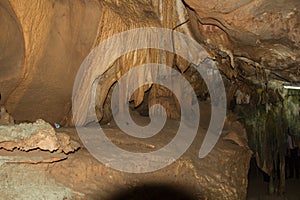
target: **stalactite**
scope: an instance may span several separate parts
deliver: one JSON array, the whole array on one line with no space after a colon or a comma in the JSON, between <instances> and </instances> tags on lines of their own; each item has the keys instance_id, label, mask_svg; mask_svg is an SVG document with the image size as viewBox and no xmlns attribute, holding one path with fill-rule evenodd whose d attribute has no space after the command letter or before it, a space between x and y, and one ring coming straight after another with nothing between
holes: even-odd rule
<instances>
[{"instance_id":1,"label":"stalactite","mask_svg":"<svg viewBox=\"0 0 300 200\"><path fill-rule=\"evenodd\" d=\"M287 146L286 141L287 128L290 128L296 135L300 136L299 110L300 112L299 101L300 91L289 91L282 88L282 82L270 82L268 85L268 90L264 90L268 93L261 92L257 93L262 96L259 98L259 104L250 115L244 117L248 128L248 135L251 147L255 152L258 166L271 177L272 181L270 181L270 192L276 191L279 193L284 193L285 177L285 158ZM273 183L273 178L277 179L277 171L279 174L279 182L274 182ZM272 95L278 95L280 98L273 97ZM260 101L260 100L265 99L265 101ZM275 183L279 185L274 186Z\"/></svg>"}]
</instances>

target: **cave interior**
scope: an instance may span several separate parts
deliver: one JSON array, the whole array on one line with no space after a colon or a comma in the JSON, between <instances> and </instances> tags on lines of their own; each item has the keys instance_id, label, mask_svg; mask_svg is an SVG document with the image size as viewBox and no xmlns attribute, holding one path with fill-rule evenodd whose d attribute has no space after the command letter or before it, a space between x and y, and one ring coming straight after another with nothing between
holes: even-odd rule
<instances>
[{"instance_id":1,"label":"cave interior","mask_svg":"<svg viewBox=\"0 0 300 200\"><path fill-rule=\"evenodd\" d=\"M259 199L300 199L299 187L300 143L300 0L231 0L225 1L179 0L0 0L0 199L79 199L97 200L138 199L218 199L222 200ZM293 156L292 150L298 150L298 155ZM291 149L288 141L291 137Z\"/></svg>"}]
</instances>

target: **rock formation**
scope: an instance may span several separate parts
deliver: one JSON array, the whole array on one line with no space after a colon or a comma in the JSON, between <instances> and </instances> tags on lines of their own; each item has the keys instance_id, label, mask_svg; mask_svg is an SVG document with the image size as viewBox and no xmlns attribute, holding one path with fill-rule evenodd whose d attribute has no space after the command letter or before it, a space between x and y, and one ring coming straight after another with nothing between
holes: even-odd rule
<instances>
[{"instance_id":1,"label":"rock formation","mask_svg":"<svg viewBox=\"0 0 300 200\"><path fill-rule=\"evenodd\" d=\"M11 115L16 122L33 122L40 118L52 123L56 122L63 125L74 125L72 117L72 91L76 75L83 61L91 50L115 34L136 28L147 27L162 27L178 31L187 35L202 45L210 60L216 63L226 86L228 108L240 114L248 128L249 140L257 158L259 167L271 176L275 160L279 155L283 167L285 133L288 127L293 127L294 131L300 134L299 119L299 93L283 90L282 84L300 84L300 49L300 37L299 14L300 4L299 0L232 0L228 1L180 0L92 0L85 1L77 0L68 1L18 0L1 0L0 5L0 51L0 105L6 106L1 109L0 124L12 124L13 120L7 113ZM203 80L193 67L199 63L190 63L182 58L171 53L154 49L140 49L131 52L115 60L106 71L96 74L86 74L85 81L96 83L95 108L98 119L106 123L111 120L110 100L114 86L121 76L136 66L146 63L162 63L174 68L188 79L200 100L209 100L208 90ZM178 119L180 115L180 106L189 106L192 102L186 101L186 105L179 105L172 93L164 88L150 84L138 89L131 97L131 107L146 115L149 107L156 103L161 103L167 107L169 119ZM51 131L45 135L38 135L34 140L10 141L3 140L2 147L10 150L17 148L28 150L35 148L44 148L41 141L55 135ZM52 141L54 145L45 149L71 152L75 149L68 147L69 141L66 136L57 134L57 137L62 143ZM244 145L235 132L229 131L224 139L240 147ZM223 189L229 197L243 198L245 194L233 190L236 185ZM90 122L84 106L79 108L81 126ZM85 103L89 101L84 88L79 92ZM150 74L145 72L136 77L136 81ZM268 138L274 138L278 143L269 145ZM245 163L243 174L245 178L247 167ZM217 180L221 176L216 176L213 180ZM157 73L155 68L151 73ZM134 41L132 37L128 41Z\"/></svg>"},{"instance_id":2,"label":"rock formation","mask_svg":"<svg viewBox=\"0 0 300 200\"><path fill-rule=\"evenodd\" d=\"M119 0L109 1L94 1L53 2L6 0L1 2L2 16L3 20L12 25L1 27L1 32L6 39L0 41L11 41L0 46L7 52L1 56L1 72L0 83L2 97L1 101L5 104L7 109L14 117L16 121L33 120L42 118L52 123L57 122L66 123L70 120L71 96L74 79L80 65L91 49L114 34L134 28L143 27L161 27L173 29L182 23L187 22L176 29L195 38L219 64L219 68L228 80L225 80L227 88L228 102L232 100L237 89L243 92L250 87L263 88L266 82L274 80L293 82L299 82L299 56L299 28L297 24L299 17L298 11L299 1L278 1L274 6L270 0L254 1L229 1L221 3L217 1L206 2L193 0L179 1L161 1L133 0L125 3ZM98 74L102 77L99 83L103 89L96 104L99 119L104 115L104 104L110 88L119 77L133 67L146 62L158 62L157 52L153 51L149 58L149 52L140 50L132 53L116 61L105 74ZM167 65L176 66L182 71L186 71L190 64L178 58L175 63L172 55L167 55ZM161 90L153 86L149 99L151 104L158 100L155 96L165 96ZM143 93L149 88L145 87L135 94L133 98L136 106L140 105L144 98ZM256 102L260 95L255 92L249 92L249 97L252 104ZM199 94L204 93L206 89L199 84L194 85L196 90L200 90ZM12 40L10 35L15 35ZM138 61L133 59L139 57Z\"/></svg>"},{"instance_id":3,"label":"rock formation","mask_svg":"<svg viewBox=\"0 0 300 200\"><path fill-rule=\"evenodd\" d=\"M60 153L62 152L66 154L76 151L80 146L76 141L71 140L69 136L63 133L57 133L51 125L42 120L37 120L35 123L31 124L24 123L12 126L0 126L0 149L4 149L9 151L13 151L15 149L22 151L29 151L39 149L45 151Z\"/></svg>"},{"instance_id":4,"label":"rock formation","mask_svg":"<svg viewBox=\"0 0 300 200\"><path fill-rule=\"evenodd\" d=\"M10 114L8 113L7 112L4 106L1 106L0 115L0 125L14 125L14 120Z\"/></svg>"}]
</instances>

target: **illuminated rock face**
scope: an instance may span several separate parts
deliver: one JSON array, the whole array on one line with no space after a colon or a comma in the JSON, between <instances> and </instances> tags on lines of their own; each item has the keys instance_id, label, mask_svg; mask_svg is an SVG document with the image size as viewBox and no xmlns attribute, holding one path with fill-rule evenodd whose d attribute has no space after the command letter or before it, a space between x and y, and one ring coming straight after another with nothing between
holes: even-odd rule
<instances>
[{"instance_id":1,"label":"illuminated rock face","mask_svg":"<svg viewBox=\"0 0 300 200\"><path fill-rule=\"evenodd\" d=\"M52 122L57 122L62 120L64 115L70 110L70 101L74 79L80 63L89 51L93 43L97 29L99 18L100 8L96 1L87 3L80 1L69 2L65 1L16 1L1 1L1 16L6 23L1 23L1 48L3 48L0 62L1 68L0 83L1 103L5 103L8 111L14 116L16 121L34 121L39 118Z\"/></svg>"},{"instance_id":2,"label":"illuminated rock face","mask_svg":"<svg viewBox=\"0 0 300 200\"><path fill-rule=\"evenodd\" d=\"M47 1L31 0L26 2L15 0L1 1L1 20L6 23L1 23L1 54L0 58L1 72L0 76L1 96L1 102L17 121L33 121L39 118L52 122L60 122L64 124L70 123L71 94L74 80L79 67L92 48L111 36L117 33L134 28L143 27L162 27L171 29L184 22L190 21L176 29L196 39L218 62L220 69L229 80L238 81L242 92L246 94L247 85L256 81L256 85L272 79L299 82L299 43L300 39L298 22L299 18L298 10L299 6L299 1L279 1L274 4L269 0L225 1L227 2L194 0L178 1L162 1L132 0L124 2L119 0L107 1L100 1L92 0L87 2L77 1ZM104 103L110 88L119 76L133 67L148 61L155 62L159 61L158 53L142 51L136 51L115 62L104 75L101 83L103 90L98 94L97 113L99 118L106 116ZM173 55L167 55L166 64L175 65L183 72L188 68L189 64L180 59L173 63ZM159 97L166 99L165 92L160 89L154 87L150 95L150 104L158 101ZM144 99L143 92L149 88L145 88L134 94L135 106L139 106ZM237 89L236 84L232 85L228 84L228 97L231 102ZM178 118L176 105L166 104L171 107L169 115L173 118ZM199 94L206 92L200 84L194 84L195 89L200 88ZM257 94L250 94L250 101L256 98Z\"/></svg>"},{"instance_id":3,"label":"illuminated rock face","mask_svg":"<svg viewBox=\"0 0 300 200\"><path fill-rule=\"evenodd\" d=\"M1 48L3 48L0 62L1 66L0 84L1 88L1 103L5 104L8 111L14 116L16 121L33 121L39 118L52 122L66 122L65 116L70 114L72 87L78 69L84 59L93 47L114 34L136 27L161 26L172 28L178 21L177 8L184 12L183 4L170 1L164 1L162 6L158 1L152 5L147 1L129 1L125 3L121 1L90 1L86 2L78 1L28 1L9 0L1 2L1 18L7 23L1 23ZM100 106L107 94L105 91L99 101ZM114 74L106 79L112 79L116 74L114 69ZM126 62L131 63L131 59ZM107 84L108 88L112 85ZM172 15L175 19L170 18Z\"/></svg>"}]
</instances>

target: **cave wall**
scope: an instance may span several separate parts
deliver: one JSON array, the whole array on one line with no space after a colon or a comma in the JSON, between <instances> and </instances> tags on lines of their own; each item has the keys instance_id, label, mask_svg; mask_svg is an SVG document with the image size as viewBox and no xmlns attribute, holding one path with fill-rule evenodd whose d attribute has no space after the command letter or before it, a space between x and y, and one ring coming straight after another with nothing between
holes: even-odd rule
<instances>
[{"instance_id":1,"label":"cave wall","mask_svg":"<svg viewBox=\"0 0 300 200\"><path fill-rule=\"evenodd\" d=\"M6 15L1 15L7 23L1 23L0 31L3 39L1 41L4 54L1 60L1 75L0 80L1 104L5 104L8 112L12 114L16 121L33 121L39 118L42 118L50 122L60 122L69 111L73 84L75 78L76 72L84 58L88 53L94 42L97 30L100 12L100 8L97 1L44 1L36 0L24 1L14 0L10 1L6 0L0 3L2 11Z\"/></svg>"},{"instance_id":2,"label":"cave wall","mask_svg":"<svg viewBox=\"0 0 300 200\"><path fill-rule=\"evenodd\" d=\"M161 27L172 28L188 17L183 4L179 1L101 1L43 1L35 0L29 1L7 0L0 3L4 14L3 19L8 23L1 23L2 48L5 53L1 58L1 70L0 84L1 102L17 122L26 121L33 121L42 118L52 123L56 122L67 124L70 120L71 100L72 88L76 74L83 60L93 47L114 34L134 28L143 27ZM147 58L147 52L139 51L131 54L116 61L110 72L102 82L106 84L105 88L99 96L98 107L102 108L109 89L117 78L118 70L122 74L132 67L150 60L158 63L158 52L153 52L152 58ZM136 106L142 102L144 91L149 88L143 88L134 96ZM137 55L141 59L137 62L133 60ZM168 55L168 60L172 61L172 55ZM98 110L100 119L103 114ZM185 32L190 32L185 26ZM187 64L183 64L185 69Z\"/></svg>"},{"instance_id":3,"label":"cave wall","mask_svg":"<svg viewBox=\"0 0 300 200\"><path fill-rule=\"evenodd\" d=\"M237 113L243 118L247 129L250 145L256 156L258 166L269 175L273 175L274 171L284 171L284 157L286 153L286 140L288 127L296 136L300 136L299 123L299 93L295 91L289 91L283 88L284 83L298 85L300 81L299 64L300 59L299 55L300 39L299 31L300 7L299 1L287 1L283 0L273 1L268 0L216 1L189 0L185 0L191 22L190 28L196 40L204 46L219 63L219 69L223 72L228 100L228 108ZM279 193L284 191L284 174L281 173Z\"/></svg>"},{"instance_id":4,"label":"cave wall","mask_svg":"<svg viewBox=\"0 0 300 200\"><path fill-rule=\"evenodd\" d=\"M23 69L25 57L24 44L24 38L22 32L21 26L16 15L10 5L8 1L0 1L0 14L1 12L0 19L1 23L0 36L0 65L1 69L0 78L1 91L0 92L1 96L0 99L1 103L6 101L11 93L12 93L19 83L24 73Z\"/></svg>"},{"instance_id":5,"label":"cave wall","mask_svg":"<svg viewBox=\"0 0 300 200\"><path fill-rule=\"evenodd\" d=\"M219 63L218 67L226 77L225 83L227 91L228 102L232 101L237 90L249 93L251 103L256 103L259 98L256 92L249 92L248 85L252 88L272 80L277 80L289 82L299 82L299 5L298 1L279 0L275 2L268 0L225 1L227 2L212 1L208 3L200 0L170 1L131 0L126 3L118 0L110 1L100 1L94 0L84 1L49 1L31 0L26 2L15 0L1 1L1 20L6 23L1 23L1 65L0 84L1 102L14 117L18 121L33 121L38 118L42 118L50 122L58 122L66 124L70 121L71 97L74 78L80 65L91 49L112 35L129 29L148 26L171 28L188 20L186 24L180 26L177 30L194 37L199 43L205 47L212 57ZM148 52L136 51L116 61L107 74L101 84L105 82L105 90L98 95L97 110L98 117L102 118L104 114L104 103L110 88L117 79L116 72L121 72L118 77L130 69L129 65L136 66L147 61L159 62L157 54L162 52L152 52L153 58L145 56ZM167 64L177 66L181 71L185 71L190 65L180 58L174 65L172 54L165 54ZM164 96L160 88L155 88L150 95L150 105L158 102L159 97L170 99L174 102L171 94ZM149 88L145 87L135 94L133 99L136 107L145 99L143 93ZM173 103L169 106L173 114L172 118L178 118L178 105ZM195 90L201 90L199 94L206 92L206 88L201 84L196 84ZM139 61L134 60L135 55L139 57Z\"/></svg>"}]
</instances>

